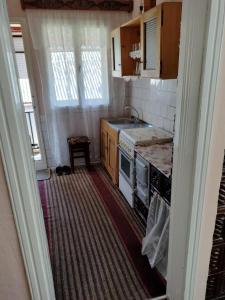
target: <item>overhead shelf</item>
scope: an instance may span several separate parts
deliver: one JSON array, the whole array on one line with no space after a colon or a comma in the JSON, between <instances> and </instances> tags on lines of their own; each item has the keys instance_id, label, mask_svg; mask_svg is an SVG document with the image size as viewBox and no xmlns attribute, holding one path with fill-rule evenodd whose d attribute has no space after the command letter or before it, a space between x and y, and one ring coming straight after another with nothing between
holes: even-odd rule
<instances>
[{"instance_id":1,"label":"overhead shelf","mask_svg":"<svg viewBox=\"0 0 225 300\"><path fill-rule=\"evenodd\" d=\"M141 15L123 24L112 32L112 73L113 77L133 76L138 74L139 72L141 77L168 79L173 79L177 78L178 71L179 53L180 31L182 2L165 2L152 8Z\"/></svg>"}]
</instances>

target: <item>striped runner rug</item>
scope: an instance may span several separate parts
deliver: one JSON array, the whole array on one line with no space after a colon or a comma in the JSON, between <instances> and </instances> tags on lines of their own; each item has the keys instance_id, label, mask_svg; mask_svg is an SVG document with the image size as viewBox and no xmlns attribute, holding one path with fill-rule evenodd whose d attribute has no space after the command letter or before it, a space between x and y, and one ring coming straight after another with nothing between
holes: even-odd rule
<instances>
[{"instance_id":1,"label":"striped runner rug","mask_svg":"<svg viewBox=\"0 0 225 300\"><path fill-rule=\"evenodd\" d=\"M141 243L144 233L144 229L137 216L111 182L106 173L99 165L89 170L83 167L77 168L74 174L58 177L53 175L50 180L39 182L39 187L49 246L56 296L56 300L99 300L103 299L122 300L130 299L141 300L165 294L165 286L155 271L150 268L147 258L141 255Z\"/></svg>"}]
</instances>

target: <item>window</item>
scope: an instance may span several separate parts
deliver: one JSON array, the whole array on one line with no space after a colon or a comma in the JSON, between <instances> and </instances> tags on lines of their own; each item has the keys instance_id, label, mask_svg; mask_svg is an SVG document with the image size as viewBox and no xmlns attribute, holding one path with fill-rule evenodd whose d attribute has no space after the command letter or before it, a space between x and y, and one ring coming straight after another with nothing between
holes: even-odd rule
<instances>
[{"instance_id":1,"label":"window","mask_svg":"<svg viewBox=\"0 0 225 300\"><path fill-rule=\"evenodd\" d=\"M56 103L57 106L71 106L69 105L78 106L94 106L108 104L108 97L104 98L105 89L103 83L103 74L102 51L100 48L82 47L75 60L75 52L67 51L50 52L53 75Z\"/></svg>"},{"instance_id":2,"label":"window","mask_svg":"<svg viewBox=\"0 0 225 300\"><path fill-rule=\"evenodd\" d=\"M20 90L21 97L24 105L24 109L25 113L27 126L30 137L32 150L33 152L34 160L41 160L41 156L37 129L34 110L33 106L32 99L30 84L28 73L26 60L23 39L22 32L20 24L11 24L11 29L15 54L16 63L18 74L18 78Z\"/></svg>"},{"instance_id":3,"label":"window","mask_svg":"<svg viewBox=\"0 0 225 300\"><path fill-rule=\"evenodd\" d=\"M51 55L51 61L53 70L54 80L55 93L56 97L56 101L62 104L64 103L62 102L73 102L78 105L78 94L77 81L75 65L75 60L74 53L72 52L52 52Z\"/></svg>"},{"instance_id":4,"label":"window","mask_svg":"<svg viewBox=\"0 0 225 300\"><path fill-rule=\"evenodd\" d=\"M107 32L105 28L92 26L87 28L80 25L77 27L59 22L54 26L51 24L44 25L43 28L44 43L47 43L47 53L49 77L51 89L52 105L61 107L63 106L92 107L109 104L108 81L107 45Z\"/></svg>"},{"instance_id":5,"label":"window","mask_svg":"<svg viewBox=\"0 0 225 300\"><path fill-rule=\"evenodd\" d=\"M102 84L102 72L101 67L102 63L101 58L101 53L100 49L94 49L94 50L83 47L81 51L82 66L83 80L85 99L87 100L97 100L101 101L103 97ZM89 102L91 105L91 101Z\"/></svg>"}]
</instances>

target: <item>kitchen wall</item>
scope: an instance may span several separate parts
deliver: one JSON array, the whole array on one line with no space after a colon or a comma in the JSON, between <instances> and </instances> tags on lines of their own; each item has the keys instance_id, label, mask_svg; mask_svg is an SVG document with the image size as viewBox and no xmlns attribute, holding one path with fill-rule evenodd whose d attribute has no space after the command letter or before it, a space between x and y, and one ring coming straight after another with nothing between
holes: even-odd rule
<instances>
[{"instance_id":1,"label":"kitchen wall","mask_svg":"<svg viewBox=\"0 0 225 300\"><path fill-rule=\"evenodd\" d=\"M164 129L170 132L173 132L174 122L174 117L176 110L176 100L177 80L163 80L142 78L142 79L131 80L126 83L126 102L135 107L138 111L141 119L156 126Z\"/></svg>"},{"instance_id":2,"label":"kitchen wall","mask_svg":"<svg viewBox=\"0 0 225 300\"><path fill-rule=\"evenodd\" d=\"M27 300L31 299L23 262L20 248L15 225L8 191L5 177L2 162L0 155L0 243L1 247L0 256L0 299L9 300Z\"/></svg>"}]
</instances>

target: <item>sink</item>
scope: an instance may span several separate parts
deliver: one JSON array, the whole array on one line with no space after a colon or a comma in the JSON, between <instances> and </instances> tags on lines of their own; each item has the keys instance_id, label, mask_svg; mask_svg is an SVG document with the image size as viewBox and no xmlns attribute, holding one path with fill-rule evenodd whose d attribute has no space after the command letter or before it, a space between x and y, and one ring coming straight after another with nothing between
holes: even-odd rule
<instances>
[{"instance_id":1,"label":"sink","mask_svg":"<svg viewBox=\"0 0 225 300\"><path fill-rule=\"evenodd\" d=\"M151 127L153 126L140 120L136 120L132 118L116 118L118 119L114 119L108 120L108 121L113 128L119 131L125 129L136 128Z\"/></svg>"},{"instance_id":2,"label":"sink","mask_svg":"<svg viewBox=\"0 0 225 300\"><path fill-rule=\"evenodd\" d=\"M132 124L141 124L145 122L141 122L143 121L127 118L119 118L121 119L109 120L110 125L111 124L115 125Z\"/></svg>"}]
</instances>

